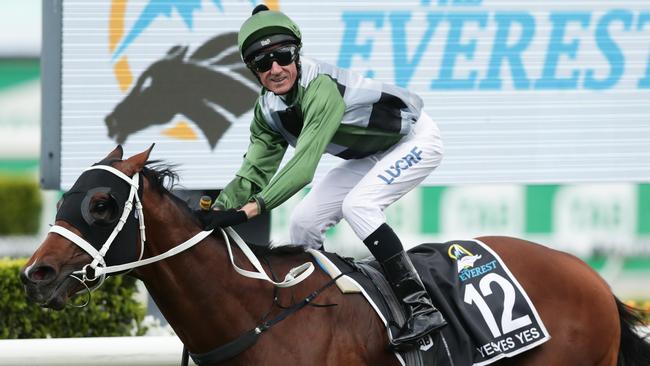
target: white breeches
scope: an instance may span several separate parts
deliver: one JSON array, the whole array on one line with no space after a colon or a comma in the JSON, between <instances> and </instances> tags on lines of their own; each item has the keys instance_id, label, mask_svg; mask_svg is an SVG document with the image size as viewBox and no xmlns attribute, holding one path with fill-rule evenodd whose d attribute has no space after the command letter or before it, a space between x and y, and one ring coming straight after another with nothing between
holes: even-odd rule
<instances>
[{"instance_id":1,"label":"white breeches","mask_svg":"<svg viewBox=\"0 0 650 366\"><path fill-rule=\"evenodd\" d=\"M390 149L361 159L346 160L331 170L320 180L315 182L311 190L293 211L290 223L291 243L313 248L320 248L324 241L324 235L327 229L335 225L343 218L347 221L359 239L363 240L385 222L384 209L419 185L441 162L443 155L443 147L439 130L436 124L426 113L422 112L421 116L408 135Z\"/></svg>"}]
</instances>

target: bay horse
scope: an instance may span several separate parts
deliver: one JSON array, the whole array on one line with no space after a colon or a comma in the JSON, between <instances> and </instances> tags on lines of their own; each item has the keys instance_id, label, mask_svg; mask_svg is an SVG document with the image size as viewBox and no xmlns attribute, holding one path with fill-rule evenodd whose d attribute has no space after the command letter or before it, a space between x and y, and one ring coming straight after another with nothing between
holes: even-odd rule
<instances>
[{"instance_id":1,"label":"bay horse","mask_svg":"<svg viewBox=\"0 0 650 366\"><path fill-rule=\"evenodd\" d=\"M520 239L509 237L487 236L479 238L499 255L522 285L535 305L551 336L548 342L515 357L497 361L494 365L557 366L645 366L650 365L650 346L633 328L641 324L638 315L615 298L606 282L584 262L571 255ZM174 256L136 268L129 274L142 280L159 308L182 342L193 353L207 352L236 338L262 321L283 312L281 305L288 306L307 297L330 281L327 275L318 270L296 286L278 289L266 282L244 277L235 272L229 257L225 236L218 232L201 240L199 244ZM400 365L387 346L388 340L384 325L360 294L344 295L335 287L325 287L315 301L328 307L305 306L263 334L253 346L223 363L230 365L368 365L377 366ZM135 256L126 259L151 258L172 249L202 231L200 225L186 203L170 193L162 181L175 176L171 170L148 162L151 148L122 161L123 149L119 146L100 162L128 178L141 176L135 199L145 225L130 238L118 238L111 250L119 254L135 252ZM62 309L73 295L83 288L74 275L96 258L74 244L71 236L52 230L21 271L21 278L30 299L46 307ZM100 221L115 216L120 204L113 193L89 187L80 209ZM270 273L285 273L297 265L311 260L305 252L271 253L262 266ZM89 235L86 230L58 218L54 224L80 236ZM251 269L252 265L243 259L242 250L235 248L233 255L240 266ZM146 235L146 245L140 249L138 236Z\"/></svg>"}]
</instances>

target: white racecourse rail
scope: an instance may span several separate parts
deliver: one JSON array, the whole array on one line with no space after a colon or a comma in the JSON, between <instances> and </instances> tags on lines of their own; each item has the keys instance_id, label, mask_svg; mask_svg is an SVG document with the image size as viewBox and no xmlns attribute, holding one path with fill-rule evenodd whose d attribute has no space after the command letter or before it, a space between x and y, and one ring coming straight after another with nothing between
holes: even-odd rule
<instances>
[{"instance_id":1,"label":"white racecourse rail","mask_svg":"<svg viewBox=\"0 0 650 366\"><path fill-rule=\"evenodd\" d=\"M142 337L101 337L79 338L35 339L0 340L0 366L22 366L26 365L51 366L143 366L147 365L158 366L179 365L181 360L182 344L178 338L173 336L146 336ZM638 329L639 333L650 337L650 327L646 326ZM197 366L190 358L189 365Z\"/></svg>"},{"instance_id":2,"label":"white racecourse rail","mask_svg":"<svg viewBox=\"0 0 650 366\"><path fill-rule=\"evenodd\" d=\"M6 340L0 340L0 365L9 366L37 365L42 366L120 366L143 366L147 365L156 366L179 365L181 361L182 344L177 337L169 336L145 336L143 337L100 337L78 338L30 339ZM189 365L195 365L191 360Z\"/></svg>"}]
</instances>

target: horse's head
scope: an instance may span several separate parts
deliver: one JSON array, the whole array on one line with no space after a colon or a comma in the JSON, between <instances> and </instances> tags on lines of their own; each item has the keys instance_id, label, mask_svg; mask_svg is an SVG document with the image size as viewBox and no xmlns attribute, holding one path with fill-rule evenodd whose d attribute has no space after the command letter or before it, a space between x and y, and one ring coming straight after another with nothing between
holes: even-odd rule
<instances>
[{"instance_id":1,"label":"horse's head","mask_svg":"<svg viewBox=\"0 0 650 366\"><path fill-rule=\"evenodd\" d=\"M259 92L259 88L253 74L249 71L241 60L237 48L237 33L231 32L211 38L188 56L188 46L173 46L164 57L154 62L141 74L128 94L105 119L109 137L114 138L118 143L122 143L132 134L150 126L168 123L178 114L187 117L202 131L212 148L227 129L242 115L250 110Z\"/></svg>"},{"instance_id":2,"label":"horse's head","mask_svg":"<svg viewBox=\"0 0 650 366\"><path fill-rule=\"evenodd\" d=\"M115 138L118 143L123 143L129 135L152 125L167 123L181 110L182 94L183 77L184 58L188 48L177 46L170 49L164 57L150 65L139 77L129 93L114 109L105 119L109 137Z\"/></svg>"},{"instance_id":3,"label":"horse's head","mask_svg":"<svg viewBox=\"0 0 650 366\"><path fill-rule=\"evenodd\" d=\"M123 149L119 146L104 159L82 173L69 191L65 193L58 206L55 223L43 242L21 271L20 275L28 298L44 306L59 309L63 308L72 294L84 289L86 282L98 287L104 277L100 272L103 267L135 261L142 255L142 247L138 245L138 219L143 217L139 200L139 190L143 186L140 174L148 159L151 148L126 160L122 160Z\"/></svg>"}]
</instances>

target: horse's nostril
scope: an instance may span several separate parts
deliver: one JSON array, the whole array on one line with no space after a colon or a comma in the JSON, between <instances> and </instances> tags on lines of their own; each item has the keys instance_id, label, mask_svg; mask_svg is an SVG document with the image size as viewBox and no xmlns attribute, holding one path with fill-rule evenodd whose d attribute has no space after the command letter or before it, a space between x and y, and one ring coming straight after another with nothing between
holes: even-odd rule
<instances>
[{"instance_id":1,"label":"horse's nostril","mask_svg":"<svg viewBox=\"0 0 650 366\"><path fill-rule=\"evenodd\" d=\"M31 281L35 283L38 282L42 282L49 281L56 277L56 273L55 269L49 266L44 265L33 269L29 272L28 276Z\"/></svg>"}]
</instances>

